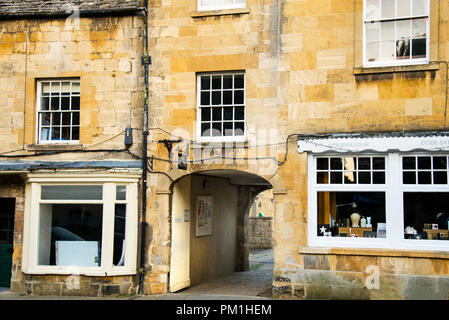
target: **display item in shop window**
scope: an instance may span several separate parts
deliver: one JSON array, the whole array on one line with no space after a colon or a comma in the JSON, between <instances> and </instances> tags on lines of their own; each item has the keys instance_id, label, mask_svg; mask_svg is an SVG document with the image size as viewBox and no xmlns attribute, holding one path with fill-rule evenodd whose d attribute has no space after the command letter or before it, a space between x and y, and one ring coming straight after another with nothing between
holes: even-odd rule
<instances>
[{"instance_id":1,"label":"display item in shop window","mask_svg":"<svg viewBox=\"0 0 449 320\"><path fill-rule=\"evenodd\" d=\"M405 229L405 234L411 235L415 235L417 234L417 230L410 226L407 226Z\"/></svg>"},{"instance_id":2,"label":"display item in shop window","mask_svg":"<svg viewBox=\"0 0 449 320\"><path fill-rule=\"evenodd\" d=\"M366 223L366 227L368 228L372 227L371 221L371 217L367 216L369 217L366 217L367 222Z\"/></svg>"},{"instance_id":3,"label":"display item in shop window","mask_svg":"<svg viewBox=\"0 0 449 320\"><path fill-rule=\"evenodd\" d=\"M449 214L447 213L438 213L436 216L436 221L438 224L439 225L439 229L446 229L446 227L449 231Z\"/></svg>"},{"instance_id":4,"label":"display item in shop window","mask_svg":"<svg viewBox=\"0 0 449 320\"><path fill-rule=\"evenodd\" d=\"M356 212L352 214L351 214L350 218L351 218L352 225L350 226L355 227L359 227L359 223L360 219L361 216L357 213Z\"/></svg>"},{"instance_id":5,"label":"display item in shop window","mask_svg":"<svg viewBox=\"0 0 449 320\"><path fill-rule=\"evenodd\" d=\"M366 227L366 219L363 215L360 220L360 225L362 228Z\"/></svg>"}]
</instances>

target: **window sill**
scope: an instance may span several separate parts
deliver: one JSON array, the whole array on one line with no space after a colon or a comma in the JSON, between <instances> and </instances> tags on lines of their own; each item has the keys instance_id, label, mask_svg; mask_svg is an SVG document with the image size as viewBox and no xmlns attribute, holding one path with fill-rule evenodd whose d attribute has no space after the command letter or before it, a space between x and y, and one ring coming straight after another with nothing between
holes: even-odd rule
<instances>
[{"instance_id":1,"label":"window sill","mask_svg":"<svg viewBox=\"0 0 449 320\"><path fill-rule=\"evenodd\" d=\"M406 72L433 71L438 71L440 67L438 62L430 62L432 63L412 65L397 66L375 67L366 67L354 68L354 75L367 75L371 74L392 73Z\"/></svg>"},{"instance_id":2,"label":"window sill","mask_svg":"<svg viewBox=\"0 0 449 320\"><path fill-rule=\"evenodd\" d=\"M84 149L82 144L30 144L25 146L26 151L67 151L80 150Z\"/></svg>"},{"instance_id":3,"label":"window sill","mask_svg":"<svg viewBox=\"0 0 449 320\"><path fill-rule=\"evenodd\" d=\"M298 251L299 254L307 254L330 255L344 255L367 256L375 256L392 257L415 258L428 258L449 259L449 251L429 251L411 250L407 250L377 249L367 249L345 248L314 247L300 247Z\"/></svg>"},{"instance_id":4,"label":"window sill","mask_svg":"<svg viewBox=\"0 0 449 320\"><path fill-rule=\"evenodd\" d=\"M236 8L234 9L230 9L199 11L195 11L191 13L191 17L194 18L199 18L211 16L231 15L235 15L248 14L250 13L249 9L245 8Z\"/></svg>"}]
</instances>

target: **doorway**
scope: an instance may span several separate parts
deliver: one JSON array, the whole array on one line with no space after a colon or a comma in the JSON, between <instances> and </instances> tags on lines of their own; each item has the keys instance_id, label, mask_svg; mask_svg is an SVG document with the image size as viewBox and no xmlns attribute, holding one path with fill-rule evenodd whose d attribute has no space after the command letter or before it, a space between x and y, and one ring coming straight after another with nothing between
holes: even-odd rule
<instances>
[{"instance_id":1,"label":"doorway","mask_svg":"<svg viewBox=\"0 0 449 320\"><path fill-rule=\"evenodd\" d=\"M10 288L11 276L12 258L13 252L14 226L15 204L15 198L0 198L0 288Z\"/></svg>"}]
</instances>

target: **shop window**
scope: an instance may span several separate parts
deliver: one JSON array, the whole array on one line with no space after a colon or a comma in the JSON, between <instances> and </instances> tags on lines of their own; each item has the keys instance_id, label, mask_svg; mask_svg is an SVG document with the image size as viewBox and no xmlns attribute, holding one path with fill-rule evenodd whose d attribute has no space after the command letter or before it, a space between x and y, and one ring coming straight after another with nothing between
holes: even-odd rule
<instances>
[{"instance_id":1,"label":"shop window","mask_svg":"<svg viewBox=\"0 0 449 320\"><path fill-rule=\"evenodd\" d=\"M404 192L403 196L404 210L404 227L405 225L404 236L407 239L443 240L449 240L449 210L447 204L449 197L449 192Z\"/></svg>"},{"instance_id":2,"label":"shop window","mask_svg":"<svg viewBox=\"0 0 449 320\"><path fill-rule=\"evenodd\" d=\"M198 0L198 10L219 10L228 9L241 8L245 8L246 6L246 0Z\"/></svg>"},{"instance_id":3,"label":"shop window","mask_svg":"<svg viewBox=\"0 0 449 320\"><path fill-rule=\"evenodd\" d=\"M429 61L429 28L430 24L429 11L429 0L364 0L364 66L403 65L421 63L425 63Z\"/></svg>"},{"instance_id":4,"label":"shop window","mask_svg":"<svg viewBox=\"0 0 449 320\"><path fill-rule=\"evenodd\" d=\"M241 72L228 72L224 73L198 74L198 106L199 110L198 115L198 133L202 140L222 141L227 140L235 141L244 138L245 134L245 75Z\"/></svg>"},{"instance_id":5,"label":"shop window","mask_svg":"<svg viewBox=\"0 0 449 320\"><path fill-rule=\"evenodd\" d=\"M38 143L75 143L79 142L80 130L80 83L79 79L61 79L59 80L46 80L38 81L37 86L37 127Z\"/></svg>"},{"instance_id":6,"label":"shop window","mask_svg":"<svg viewBox=\"0 0 449 320\"><path fill-rule=\"evenodd\" d=\"M137 183L133 182L124 183L106 182L88 183L50 183L46 182L40 183L31 183L32 196L30 217L31 235L30 243L37 243L37 247L29 246L30 263L27 272L43 273L48 272L65 273L75 268L81 272L102 275L106 273L112 274L131 273L135 272L137 217Z\"/></svg>"},{"instance_id":7,"label":"shop window","mask_svg":"<svg viewBox=\"0 0 449 320\"><path fill-rule=\"evenodd\" d=\"M415 250L446 250L449 237L449 211L447 207L449 196L449 158L447 154L437 153L431 154L427 153L411 154L389 153L385 155L363 155L352 156L348 155L316 156L310 155L309 160L309 219L309 245L345 247L350 246L360 248L399 248Z\"/></svg>"}]
</instances>

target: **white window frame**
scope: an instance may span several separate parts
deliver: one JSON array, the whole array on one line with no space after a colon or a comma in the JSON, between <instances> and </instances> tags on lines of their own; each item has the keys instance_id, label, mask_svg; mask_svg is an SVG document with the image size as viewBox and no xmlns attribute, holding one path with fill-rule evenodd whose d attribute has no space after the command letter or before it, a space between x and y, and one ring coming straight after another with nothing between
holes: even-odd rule
<instances>
[{"instance_id":1,"label":"white window frame","mask_svg":"<svg viewBox=\"0 0 449 320\"><path fill-rule=\"evenodd\" d=\"M380 249L397 249L412 250L435 251L449 251L449 240L430 240L404 239L404 215L403 192L449 192L449 184L445 185L406 185L402 184L402 156L412 156L416 155L427 156L436 155L431 152L426 152L421 154L411 153L396 153L392 152L375 154L369 153L362 153L346 154L338 153L308 154L308 246L313 247L337 247L341 248ZM318 236L317 231L317 216L318 212L317 203L317 194L324 191L365 192L385 192L386 212L386 238L362 238L340 237L326 237ZM368 185L362 184L318 184L316 181L316 158L325 156L336 157L347 157L356 156L360 157L371 156L385 156L385 185L372 184Z\"/></svg>"},{"instance_id":2,"label":"white window frame","mask_svg":"<svg viewBox=\"0 0 449 320\"><path fill-rule=\"evenodd\" d=\"M366 28L367 22L370 22L366 18L367 8L366 10L367 1L365 0L363 2L363 46L362 51L363 67L381 67L396 66L413 65L426 64L430 62L430 18L431 20L430 11L430 0L426 0L427 2L427 15L423 16L419 16L413 17L413 19L420 18L427 18L426 27L426 58L422 58L402 60L381 61L377 61L371 62L367 61L366 52L366 46L367 42L366 37ZM395 13L395 18L387 19L385 20L391 21L395 21L401 19L401 18L396 17L396 11ZM397 10L396 5L396 0L395 3L395 10ZM378 21L383 21L380 17ZM411 55L411 48L410 53ZM381 9L381 3L380 6Z\"/></svg>"},{"instance_id":3,"label":"white window frame","mask_svg":"<svg viewBox=\"0 0 449 320\"><path fill-rule=\"evenodd\" d=\"M197 5L197 10L200 11L218 10L233 9L246 8L246 1L232 0L213 0L210 2L218 2L215 4L205 5L201 4L206 0L198 0ZM222 4L218 3L219 1L223 2ZM243 2L245 3L240 3Z\"/></svg>"},{"instance_id":4,"label":"white window frame","mask_svg":"<svg viewBox=\"0 0 449 320\"><path fill-rule=\"evenodd\" d=\"M104 175L91 174L68 177L63 175L52 175L30 174L26 185L24 223L23 260L22 265L22 272L29 274L59 274L63 275L74 274L93 276L136 275L138 219L138 188L140 174ZM95 267L37 265L39 237L39 209L41 203L98 203L103 205L101 266ZM103 185L103 200L41 200L41 189L42 185ZM123 205L124 200L115 200L116 190L117 185L126 186L126 216L125 233L126 237L125 254L125 261L123 266L113 266L115 203Z\"/></svg>"},{"instance_id":5,"label":"white window frame","mask_svg":"<svg viewBox=\"0 0 449 320\"><path fill-rule=\"evenodd\" d=\"M222 72L205 72L197 73L196 77L197 81L197 112L196 131L197 141L202 142L244 142L247 140L247 117L246 94L246 71L224 71ZM243 122L245 130L243 135L239 136L201 136L201 123L202 125L201 116L201 77L204 76L229 75L237 75L242 74L244 78L243 96L244 120L237 120L233 119L232 122ZM215 107L229 108L233 108L237 105L232 104L224 106L222 105L218 105ZM210 105L210 109L214 107L214 105ZM221 120L221 123L229 121ZM235 88L231 89L235 91Z\"/></svg>"},{"instance_id":6,"label":"white window frame","mask_svg":"<svg viewBox=\"0 0 449 320\"><path fill-rule=\"evenodd\" d=\"M46 112L41 110L42 85L44 83L51 82L49 83L56 82L78 82L81 84L80 78L58 78L56 79L41 79L37 80L36 87L37 92L36 97L36 143L39 144L79 144L79 139L73 140L45 140L41 139L41 125L40 112ZM79 112L81 117L81 102L80 104L80 108ZM80 128L81 121L79 122L78 128ZM79 95L81 101L81 91ZM72 93L70 93L70 97L72 97ZM81 134L80 129L79 130L79 135ZM50 128L52 125L50 122ZM73 125L71 124L70 129ZM65 112L70 112L70 110ZM50 133L51 136L51 130Z\"/></svg>"}]
</instances>

